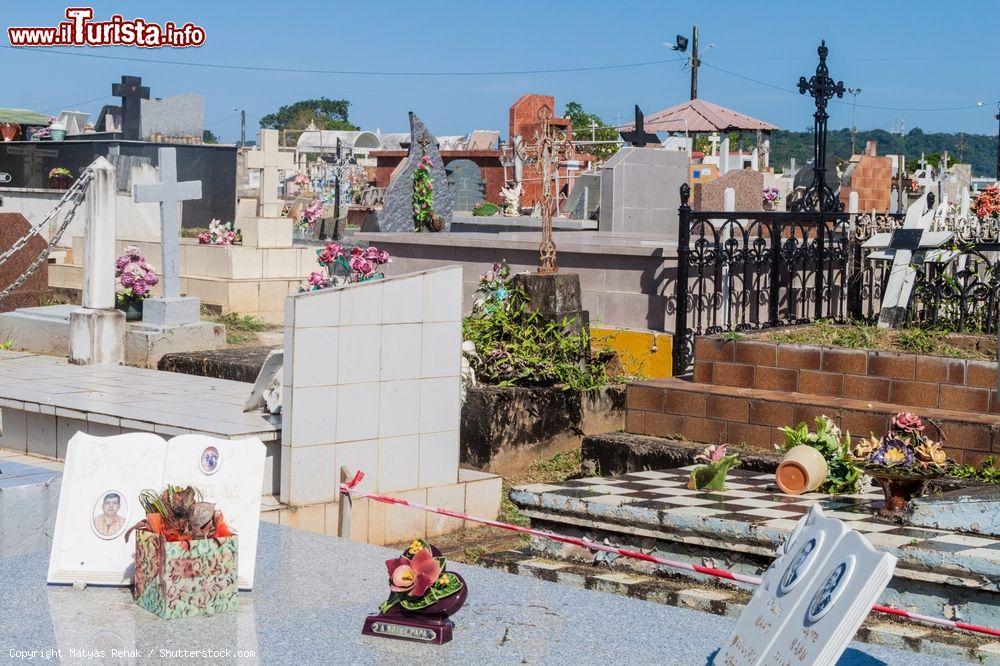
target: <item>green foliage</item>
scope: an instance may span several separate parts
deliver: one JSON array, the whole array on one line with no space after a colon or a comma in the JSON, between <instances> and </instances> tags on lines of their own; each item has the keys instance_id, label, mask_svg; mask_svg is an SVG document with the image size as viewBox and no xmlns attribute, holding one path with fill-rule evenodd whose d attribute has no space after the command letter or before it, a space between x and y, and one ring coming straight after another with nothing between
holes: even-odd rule
<instances>
[{"instance_id":1,"label":"green foliage","mask_svg":"<svg viewBox=\"0 0 1000 666\"><path fill-rule=\"evenodd\" d=\"M434 212L434 202L433 179L429 157L425 155L413 173L413 184L412 205L414 225L414 231L419 232L429 229L440 230L440 216Z\"/></svg>"},{"instance_id":2,"label":"green foliage","mask_svg":"<svg viewBox=\"0 0 1000 666\"><path fill-rule=\"evenodd\" d=\"M970 465L964 465L954 468L950 476L972 479L988 483L1000 483L1000 458L991 455L978 466Z\"/></svg>"},{"instance_id":3,"label":"green foliage","mask_svg":"<svg viewBox=\"0 0 1000 666\"><path fill-rule=\"evenodd\" d=\"M319 130L358 130L359 128L349 121L348 113L350 102L346 100L332 100L325 97L316 99L302 100L289 105L281 106L276 112L265 115L260 120L260 127L265 129L292 130L306 129L312 122Z\"/></svg>"},{"instance_id":4,"label":"green foliage","mask_svg":"<svg viewBox=\"0 0 1000 666\"><path fill-rule=\"evenodd\" d=\"M208 144L218 144L219 142L218 138L212 131L208 129L203 129L203 143Z\"/></svg>"},{"instance_id":5,"label":"green foliage","mask_svg":"<svg viewBox=\"0 0 1000 666\"><path fill-rule=\"evenodd\" d=\"M784 451L803 444L811 446L822 454L828 465L829 473L821 488L826 493L845 493L849 494L858 492L861 472L853 463L849 452L850 433L842 433L836 425L826 417L819 417L815 420L817 427L816 432L810 432L807 424L801 421L796 428L786 427L780 428L786 439Z\"/></svg>"},{"instance_id":6,"label":"green foliage","mask_svg":"<svg viewBox=\"0 0 1000 666\"><path fill-rule=\"evenodd\" d=\"M956 160L971 164L974 176L994 176L996 166L996 135L987 135L960 133L925 133L917 127L904 136L879 129L857 132L855 150L862 151L868 140L877 141L879 155L903 153L911 158L906 162L909 168L923 152L931 164L937 165L937 160L931 161L931 156L947 151ZM770 134L771 151L771 164L779 168L789 163L790 158L795 158L799 166L812 159L813 147L812 131L799 132L780 130ZM850 157L850 128L830 130L827 137L829 153L846 160Z\"/></svg>"},{"instance_id":7,"label":"green foliage","mask_svg":"<svg viewBox=\"0 0 1000 666\"><path fill-rule=\"evenodd\" d=\"M608 384L607 367L611 355L603 354L589 360L589 336L586 331L572 333L569 329L572 322L570 318L554 322L545 322L538 313L528 309L528 299L522 290L511 287L503 289L503 298L492 298L480 306L463 320L463 339L474 343L478 355L471 360L478 380L486 384L500 386L554 386L585 391L596 390Z\"/></svg>"},{"instance_id":8,"label":"green foliage","mask_svg":"<svg viewBox=\"0 0 1000 666\"><path fill-rule=\"evenodd\" d=\"M740 461L737 455L726 455L718 461L714 461L707 464L698 466L691 471L689 485L698 490L707 490L724 491L727 474L730 469L739 465Z\"/></svg>"},{"instance_id":9,"label":"green foliage","mask_svg":"<svg viewBox=\"0 0 1000 666\"><path fill-rule=\"evenodd\" d=\"M5 351L12 349L13 345L13 342L10 338L0 342L0 350Z\"/></svg>"},{"instance_id":10,"label":"green foliage","mask_svg":"<svg viewBox=\"0 0 1000 666\"><path fill-rule=\"evenodd\" d=\"M618 141L620 137L617 129L607 124L596 114L587 113L579 102L571 101L566 104L564 116L571 120L573 128L573 139L580 141L592 140L601 141ZM579 147L581 151L591 154L601 159L606 159L617 153L620 146L616 144L599 144Z\"/></svg>"},{"instance_id":11,"label":"green foliage","mask_svg":"<svg viewBox=\"0 0 1000 666\"><path fill-rule=\"evenodd\" d=\"M232 312L221 315L206 314L203 310L203 315L211 320L225 325L227 342L231 346L243 346L257 342L257 333L277 328L252 315L242 315Z\"/></svg>"},{"instance_id":12,"label":"green foliage","mask_svg":"<svg viewBox=\"0 0 1000 666\"><path fill-rule=\"evenodd\" d=\"M785 331L764 334L763 338L777 343L804 344L889 351L949 357L993 360L988 354L956 346L948 340L948 330L911 328L903 329L884 329L864 324L835 325L824 319L809 325Z\"/></svg>"},{"instance_id":13,"label":"green foliage","mask_svg":"<svg viewBox=\"0 0 1000 666\"><path fill-rule=\"evenodd\" d=\"M498 206L490 202L480 202L474 206L473 211L472 210L474 216L486 216L486 217L495 215L499 210Z\"/></svg>"}]
</instances>

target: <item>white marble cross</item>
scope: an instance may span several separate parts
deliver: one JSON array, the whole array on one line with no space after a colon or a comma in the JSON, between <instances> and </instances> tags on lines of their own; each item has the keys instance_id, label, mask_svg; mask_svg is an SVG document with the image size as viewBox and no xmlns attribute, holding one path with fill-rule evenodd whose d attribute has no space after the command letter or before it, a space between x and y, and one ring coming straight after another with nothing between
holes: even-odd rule
<instances>
[{"instance_id":1,"label":"white marble cross","mask_svg":"<svg viewBox=\"0 0 1000 666\"><path fill-rule=\"evenodd\" d=\"M134 184L133 189L133 200L138 203L158 202L160 206L161 232L161 274L163 286L163 299L147 299L143 308L143 322L162 327L192 323L200 319L199 300L194 298L180 298L179 243L181 227L181 209L183 200L202 199L202 181L191 181L177 182L176 148L159 148L158 153L160 183Z\"/></svg>"},{"instance_id":2,"label":"white marble cross","mask_svg":"<svg viewBox=\"0 0 1000 666\"><path fill-rule=\"evenodd\" d=\"M954 234L948 231L928 231L932 226L935 213L927 208L927 197L923 196L908 207L903 227L888 233L877 233L864 243L862 247L879 248L868 256L868 260L881 260L892 261L892 266L885 286L878 324L880 328L898 327L904 323L916 276L916 270L912 263L946 262L952 259L956 253L941 248L953 238Z\"/></svg>"},{"instance_id":3,"label":"white marble cross","mask_svg":"<svg viewBox=\"0 0 1000 666\"><path fill-rule=\"evenodd\" d=\"M259 217L272 218L281 216L281 203L277 195L279 179L279 171L288 171L295 167L293 154L279 149L279 130L261 129L259 137L260 149L247 153L247 168L260 170Z\"/></svg>"},{"instance_id":4,"label":"white marble cross","mask_svg":"<svg viewBox=\"0 0 1000 666\"><path fill-rule=\"evenodd\" d=\"M179 268L179 244L181 225L181 209L183 201L202 199L202 181L177 182L176 148L159 148L158 153L160 183L139 184L133 185L133 197L136 203L156 202L160 204L161 233L162 275L164 296L168 298L180 296Z\"/></svg>"}]
</instances>

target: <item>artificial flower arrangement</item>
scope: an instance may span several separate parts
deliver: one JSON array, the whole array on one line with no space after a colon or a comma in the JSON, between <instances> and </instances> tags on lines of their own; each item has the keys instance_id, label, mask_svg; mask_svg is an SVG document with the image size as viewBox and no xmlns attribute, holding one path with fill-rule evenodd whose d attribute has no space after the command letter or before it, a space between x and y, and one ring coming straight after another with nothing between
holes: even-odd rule
<instances>
[{"instance_id":1,"label":"artificial flower arrangement","mask_svg":"<svg viewBox=\"0 0 1000 666\"><path fill-rule=\"evenodd\" d=\"M858 465L873 475L888 472L899 475L930 477L943 475L953 465L942 445L930 439L924 434L925 426L920 417L912 412L898 412L891 420L885 437L870 436L855 443L851 452Z\"/></svg>"},{"instance_id":2,"label":"artificial flower arrangement","mask_svg":"<svg viewBox=\"0 0 1000 666\"><path fill-rule=\"evenodd\" d=\"M146 489L140 494L139 501L146 514L145 518L134 525L125 534L126 542L132 532L136 533L135 567L133 597L138 605L167 619L217 614L237 608L238 539L215 504L203 501L196 488L168 485L161 493Z\"/></svg>"},{"instance_id":3,"label":"artificial flower arrangement","mask_svg":"<svg viewBox=\"0 0 1000 666\"><path fill-rule=\"evenodd\" d=\"M130 305L135 308L141 307L142 300L150 296L151 288L158 283L159 279L154 269L145 259L137 247L133 245L126 246L121 255L116 258L115 267L115 283L116 305L119 309L128 311Z\"/></svg>"},{"instance_id":4,"label":"artificial flower arrangement","mask_svg":"<svg viewBox=\"0 0 1000 666\"><path fill-rule=\"evenodd\" d=\"M762 197L762 202L765 207L772 207L776 206L781 197L779 189L773 186L763 188Z\"/></svg>"},{"instance_id":5,"label":"artificial flower arrangement","mask_svg":"<svg viewBox=\"0 0 1000 666\"><path fill-rule=\"evenodd\" d=\"M295 226L300 229L307 229L311 231L315 229L316 223L323 215L323 202L318 199L314 199L307 205L300 210L298 219Z\"/></svg>"},{"instance_id":6,"label":"artificial flower arrangement","mask_svg":"<svg viewBox=\"0 0 1000 666\"><path fill-rule=\"evenodd\" d=\"M412 200L414 231L419 232L428 229L434 231L440 231L444 226L444 222L440 215L434 212L434 202L433 179L431 171L432 164L429 156L424 154L413 174L413 191Z\"/></svg>"},{"instance_id":7,"label":"artificial flower arrangement","mask_svg":"<svg viewBox=\"0 0 1000 666\"><path fill-rule=\"evenodd\" d=\"M993 184L981 191L977 197L974 206L977 217L984 219L1000 216L1000 184Z\"/></svg>"},{"instance_id":8,"label":"artificial flower arrangement","mask_svg":"<svg viewBox=\"0 0 1000 666\"><path fill-rule=\"evenodd\" d=\"M60 189L68 189L72 183L72 173L68 168L62 167L55 167L49 171L47 180L49 188Z\"/></svg>"},{"instance_id":9,"label":"artificial flower arrangement","mask_svg":"<svg viewBox=\"0 0 1000 666\"><path fill-rule=\"evenodd\" d=\"M446 570L446 561L438 549L422 539L415 539L398 557L385 561L389 578L390 596L379 606L380 614L367 617L363 630L364 634L441 643L451 640L452 622L446 618L459 610L466 600L468 592L467 585L460 575Z\"/></svg>"},{"instance_id":10,"label":"artificial flower arrangement","mask_svg":"<svg viewBox=\"0 0 1000 666\"><path fill-rule=\"evenodd\" d=\"M724 491L726 479L729 470L740 465L740 461L737 455L727 453L727 444L710 445L700 454L695 457L695 461L700 461L706 463L692 469L687 488L694 490L707 490Z\"/></svg>"},{"instance_id":11,"label":"artificial flower arrangement","mask_svg":"<svg viewBox=\"0 0 1000 666\"><path fill-rule=\"evenodd\" d=\"M304 189L311 187L311 182L308 176L301 173L297 173L292 180L292 183L298 187Z\"/></svg>"},{"instance_id":12,"label":"artificial flower arrangement","mask_svg":"<svg viewBox=\"0 0 1000 666\"><path fill-rule=\"evenodd\" d=\"M824 416L815 418L816 428L815 432L810 432L807 424L803 422L794 428L788 427L780 428L786 439L784 446L780 447L785 453L797 446L805 444L817 449L823 456L828 466L828 474L820 488L825 493L857 493L860 487L861 471L855 466L850 447L850 433L843 433L831 418Z\"/></svg>"},{"instance_id":13,"label":"artificial flower arrangement","mask_svg":"<svg viewBox=\"0 0 1000 666\"><path fill-rule=\"evenodd\" d=\"M204 245L215 245L224 246L242 244L242 238L240 230L236 229L234 221L230 221L224 223L217 219L211 219L208 231L203 232L198 235L198 243Z\"/></svg>"},{"instance_id":14,"label":"artificial flower arrangement","mask_svg":"<svg viewBox=\"0 0 1000 666\"><path fill-rule=\"evenodd\" d=\"M300 287L300 291L313 291L341 285L384 278L384 274L378 271L379 267L392 261L388 252L373 246L364 249L357 247L347 251L337 243L329 242L321 249L317 250L317 262L324 271L313 271L308 278L306 287Z\"/></svg>"},{"instance_id":15,"label":"artificial flower arrangement","mask_svg":"<svg viewBox=\"0 0 1000 666\"><path fill-rule=\"evenodd\" d=\"M505 259L501 261L493 263L492 267L480 276L479 285L476 292L477 296L475 302L476 308L484 308L488 311L498 303L506 299L510 294L511 289L509 282L511 275L511 270Z\"/></svg>"},{"instance_id":16,"label":"artificial flower arrangement","mask_svg":"<svg viewBox=\"0 0 1000 666\"><path fill-rule=\"evenodd\" d=\"M50 179L56 177L72 177L72 173L68 168L62 167L55 167L49 171L48 176Z\"/></svg>"}]
</instances>

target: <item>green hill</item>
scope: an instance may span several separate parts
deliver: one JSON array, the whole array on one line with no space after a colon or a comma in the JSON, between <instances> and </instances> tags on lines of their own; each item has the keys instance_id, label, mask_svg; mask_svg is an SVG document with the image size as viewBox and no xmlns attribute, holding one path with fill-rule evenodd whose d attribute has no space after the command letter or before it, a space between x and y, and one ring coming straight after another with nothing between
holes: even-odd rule
<instances>
[{"instance_id":1,"label":"green hill","mask_svg":"<svg viewBox=\"0 0 1000 666\"><path fill-rule=\"evenodd\" d=\"M855 145L858 152L863 150L868 140L877 141L879 155L904 153L908 163L915 162L923 152L928 157L947 151L953 161L959 160L972 165L973 176L996 176L997 136L993 135L958 133L925 133L918 127L903 136L883 130L858 131ZM791 158L795 158L797 165L802 165L812 158L813 144L812 132L797 132L781 130L771 134L771 163L778 171L788 165ZM842 159L850 157L850 129L828 131L827 151Z\"/></svg>"}]
</instances>

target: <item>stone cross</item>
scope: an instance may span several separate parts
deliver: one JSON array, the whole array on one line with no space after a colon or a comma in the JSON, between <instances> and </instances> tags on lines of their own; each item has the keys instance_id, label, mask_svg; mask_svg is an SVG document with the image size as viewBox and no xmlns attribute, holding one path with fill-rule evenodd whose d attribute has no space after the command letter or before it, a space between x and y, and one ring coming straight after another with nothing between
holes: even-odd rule
<instances>
[{"instance_id":1,"label":"stone cross","mask_svg":"<svg viewBox=\"0 0 1000 666\"><path fill-rule=\"evenodd\" d=\"M908 209L903 227L888 233L877 233L862 246L879 249L869 255L868 259L893 261L889 276L885 286L878 324L880 328L898 327L904 324L916 276L915 263L951 261L955 253L939 249L951 240L955 234L947 231L934 232L928 231L932 226L934 218L933 194L917 199Z\"/></svg>"},{"instance_id":2,"label":"stone cross","mask_svg":"<svg viewBox=\"0 0 1000 666\"><path fill-rule=\"evenodd\" d=\"M121 83L115 83L112 87L112 95L122 98L122 135L125 140L140 140L141 99L150 99L150 88L141 85L141 77L129 76L121 76Z\"/></svg>"},{"instance_id":3,"label":"stone cross","mask_svg":"<svg viewBox=\"0 0 1000 666\"><path fill-rule=\"evenodd\" d=\"M294 157L292 153L281 151L279 147L279 130L261 129L259 137L260 149L247 154L247 168L260 170L259 216L263 218L276 218L281 216L282 204L277 195L279 176L279 171L287 171L294 168Z\"/></svg>"},{"instance_id":4,"label":"stone cross","mask_svg":"<svg viewBox=\"0 0 1000 666\"><path fill-rule=\"evenodd\" d=\"M620 133L621 138L627 143L635 147L644 147L650 144L659 145L661 144L660 140L655 133L650 133L645 131L644 122L644 115L636 104L634 108L635 117L634 130Z\"/></svg>"},{"instance_id":5,"label":"stone cross","mask_svg":"<svg viewBox=\"0 0 1000 666\"><path fill-rule=\"evenodd\" d=\"M717 156L718 147L721 140L719 135L716 133L712 133L708 139L711 145L711 156Z\"/></svg>"},{"instance_id":6,"label":"stone cross","mask_svg":"<svg viewBox=\"0 0 1000 666\"><path fill-rule=\"evenodd\" d=\"M146 299L143 309L143 322L162 327L200 321L200 311L197 298L181 298L180 292L179 257L179 242L181 227L182 201L202 199L202 181L191 181L177 182L176 148L159 148L158 155L160 182L149 184L134 184L133 197L136 203L156 202L160 204L161 234L161 271L164 295L162 299Z\"/></svg>"}]
</instances>

